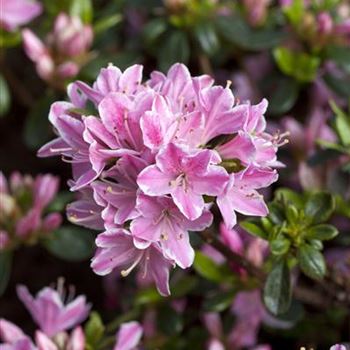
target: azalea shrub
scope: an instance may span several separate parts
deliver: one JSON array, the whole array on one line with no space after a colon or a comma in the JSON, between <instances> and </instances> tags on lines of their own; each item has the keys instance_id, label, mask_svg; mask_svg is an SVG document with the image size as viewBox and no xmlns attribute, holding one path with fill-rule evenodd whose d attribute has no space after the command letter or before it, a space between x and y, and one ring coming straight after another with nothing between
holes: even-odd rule
<instances>
[{"instance_id":1,"label":"azalea shrub","mask_svg":"<svg viewBox=\"0 0 350 350\"><path fill-rule=\"evenodd\" d=\"M291 349L350 350L349 320L350 316L350 6L347 0L250 0L236 1L214 0L102 0L0 0L0 67L0 125L2 145L0 185L0 350L128 350L145 349L270 350Z\"/></svg>"}]
</instances>

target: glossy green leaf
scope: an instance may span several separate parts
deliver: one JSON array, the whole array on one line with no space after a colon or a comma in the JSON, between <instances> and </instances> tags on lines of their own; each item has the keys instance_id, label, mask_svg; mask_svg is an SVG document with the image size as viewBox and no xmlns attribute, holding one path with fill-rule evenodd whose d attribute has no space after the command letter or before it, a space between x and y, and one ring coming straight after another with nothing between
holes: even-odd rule
<instances>
[{"instance_id":1,"label":"glossy green leaf","mask_svg":"<svg viewBox=\"0 0 350 350\"><path fill-rule=\"evenodd\" d=\"M289 6L284 6L283 11L291 23L296 26L299 26L302 19L303 18L305 9L304 0L293 0Z\"/></svg>"},{"instance_id":2,"label":"glossy green leaf","mask_svg":"<svg viewBox=\"0 0 350 350\"><path fill-rule=\"evenodd\" d=\"M216 30L213 23L209 21L201 23L195 27L195 36L199 43L201 48L207 55L211 56L217 52L219 48L219 41L216 32Z\"/></svg>"},{"instance_id":3,"label":"glossy green leaf","mask_svg":"<svg viewBox=\"0 0 350 350\"><path fill-rule=\"evenodd\" d=\"M90 231L78 227L72 226L63 226L55 231L45 242L45 245L49 252L61 259L69 261L82 261L92 257L95 247L94 241L95 237Z\"/></svg>"},{"instance_id":4,"label":"glossy green leaf","mask_svg":"<svg viewBox=\"0 0 350 350\"><path fill-rule=\"evenodd\" d=\"M320 60L318 57L309 55L309 54L302 52L296 52L292 51L288 48L284 47L279 47L273 50L273 55L276 63L280 70L285 74L292 77L301 82L310 82L314 80L316 76L318 68L320 64Z\"/></svg>"},{"instance_id":5,"label":"glossy green leaf","mask_svg":"<svg viewBox=\"0 0 350 350\"><path fill-rule=\"evenodd\" d=\"M331 106L333 111L336 115L335 122L335 127L341 141L343 145L347 146L350 145L350 116L346 115L335 103L335 102L331 101Z\"/></svg>"},{"instance_id":6,"label":"glossy green leaf","mask_svg":"<svg viewBox=\"0 0 350 350\"><path fill-rule=\"evenodd\" d=\"M159 66L162 71L167 71L169 67L176 62L185 63L185 65L188 61L190 56L190 48L187 36L185 32L178 30L170 33L169 37L165 39L163 46L161 47L158 59L159 61Z\"/></svg>"},{"instance_id":7,"label":"glossy green leaf","mask_svg":"<svg viewBox=\"0 0 350 350\"><path fill-rule=\"evenodd\" d=\"M298 209L302 209L304 205L304 200L302 196L296 192L288 188L284 188L282 187L278 189L277 189L275 193L275 199L279 201L282 201L288 204L292 204L296 206Z\"/></svg>"},{"instance_id":8,"label":"glossy green leaf","mask_svg":"<svg viewBox=\"0 0 350 350\"><path fill-rule=\"evenodd\" d=\"M162 18L157 18L150 21L144 26L143 33L143 37L147 44L151 44L152 43L160 37L166 30L168 25L166 21Z\"/></svg>"},{"instance_id":9,"label":"glossy green leaf","mask_svg":"<svg viewBox=\"0 0 350 350\"><path fill-rule=\"evenodd\" d=\"M0 296L4 293L8 284L10 278L12 263L12 252L10 251L0 251Z\"/></svg>"},{"instance_id":10,"label":"glossy green leaf","mask_svg":"<svg viewBox=\"0 0 350 350\"><path fill-rule=\"evenodd\" d=\"M7 82L6 81L2 75L0 73L0 117L5 115L8 111L11 103L11 97Z\"/></svg>"},{"instance_id":11,"label":"glossy green leaf","mask_svg":"<svg viewBox=\"0 0 350 350\"><path fill-rule=\"evenodd\" d=\"M179 298L183 297L187 295L195 289L198 283L198 277L196 276L185 275L179 280L174 284L171 284L170 288L172 297L177 298Z\"/></svg>"},{"instance_id":12,"label":"glossy green leaf","mask_svg":"<svg viewBox=\"0 0 350 350\"><path fill-rule=\"evenodd\" d=\"M306 236L310 239L325 240L330 240L334 238L338 235L339 232L336 227L326 224L321 224L319 225L313 226L309 228L306 232Z\"/></svg>"},{"instance_id":13,"label":"glossy green leaf","mask_svg":"<svg viewBox=\"0 0 350 350\"><path fill-rule=\"evenodd\" d=\"M80 17L84 23L91 23L93 16L93 8L92 1L90 0L72 0L70 10L70 15Z\"/></svg>"},{"instance_id":14,"label":"glossy green leaf","mask_svg":"<svg viewBox=\"0 0 350 350\"><path fill-rule=\"evenodd\" d=\"M314 247L310 245L304 245L298 250L298 254L297 256L300 268L305 274L311 278L318 280L322 279L326 273L326 266L324 258L322 254Z\"/></svg>"},{"instance_id":15,"label":"glossy green leaf","mask_svg":"<svg viewBox=\"0 0 350 350\"><path fill-rule=\"evenodd\" d=\"M332 214L335 208L335 201L332 195L328 193L324 192L320 192L318 193L312 194L306 202L305 211L306 216L310 218L314 223L320 223L328 220Z\"/></svg>"},{"instance_id":16,"label":"glossy green leaf","mask_svg":"<svg viewBox=\"0 0 350 350\"><path fill-rule=\"evenodd\" d=\"M278 46L282 42L286 34L278 30L268 29L253 29L241 18L237 16L219 16L216 21L217 26L220 33L226 40L244 49L255 51L272 48Z\"/></svg>"},{"instance_id":17,"label":"glossy green leaf","mask_svg":"<svg viewBox=\"0 0 350 350\"><path fill-rule=\"evenodd\" d=\"M280 237L270 242L270 249L272 254L275 255L283 255L287 253L290 247L290 241L287 239L283 237Z\"/></svg>"},{"instance_id":18,"label":"glossy green leaf","mask_svg":"<svg viewBox=\"0 0 350 350\"><path fill-rule=\"evenodd\" d=\"M216 294L205 299L204 303L203 304L203 308L205 312L221 312L229 308L232 304L235 295L235 291L231 291L225 292L220 291L220 292Z\"/></svg>"},{"instance_id":19,"label":"glossy green leaf","mask_svg":"<svg viewBox=\"0 0 350 350\"><path fill-rule=\"evenodd\" d=\"M105 328L103 324L102 320L100 316L97 312L93 311L90 315L89 319L86 324L84 328L84 330L86 341L87 344L94 349L102 338L105 331Z\"/></svg>"},{"instance_id":20,"label":"glossy green leaf","mask_svg":"<svg viewBox=\"0 0 350 350\"><path fill-rule=\"evenodd\" d=\"M338 64L342 66L349 72L350 72L350 48L345 46L328 46L326 50L326 55L328 59L332 60Z\"/></svg>"},{"instance_id":21,"label":"glossy green leaf","mask_svg":"<svg viewBox=\"0 0 350 350\"><path fill-rule=\"evenodd\" d=\"M24 131L24 140L26 145L31 149L36 150L48 141L51 137L52 131L52 127L48 120L48 116L51 104L55 101L56 97L52 95L48 95L50 96L45 96L38 100L32 108L29 114L26 119L25 124Z\"/></svg>"},{"instance_id":22,"label":"glossy green leaf","mask_svg":"<svg viewBox=\"0 0 350 350\"><path fill-rule=\"evenodd\" d=\"M344 75L343 73L342 76L336 76L329 74L324 74L323 78L327 85L338 95L342 97L349 98L350 96L350 88L349 90L350 82L350 74L346 75L344 71Z\"/></svg>"},{"instance_id":23,"label":"glossy green leaf","mask_svg":"<svg viewBox=\"0 0 350 350\"><path fill-rule=\"evenodd\" d=\"M94 34L97 35L100 33L103 33L113 27L120 23L122 21L122 17L121 14L112 14L112 15L105 17L103 17L95 22L94 27Z\"/></svg>"},{"instance_id":24,"label":"glossy green leaf","mask_svg":"<svg viewBox=\"0 0 350 350\"><path fill-rule=\"evenodd\" d=\"M272 82L270 77L268 83L271 87L270 90L271 90L268 94L269 106L268 111L273 115L280 115L285 113L289 111L295 104L297 100L299 93L299 86L297 82L293 79L286 77L280 77L272 80Z\"/></svg>"},{"instance_id":25,"label":"glossy green leaf","mask_svg":"<svg viewBox=\"0 0 350 350\"><path fill-rule=\"evenodd\" d=\"M272 314L277 315L287 312L290 306L292 293L290 278L290 272L287 265L286 261L282 260L273 266L273 267L267 278L264 288L264 292L263 296L264 302L267 308Z\"/></svg>"},{"instance_id":26,"label":"glossy green leaf","mask_svg":"<svg viewBox=\"0 0 350 350\"><path fill-rule=\"evenodd\" d=\"M158 311L157 324L157 329L163 333L169 336L173 336L181 332L183 328L183 316L179 313L174 310L170 305L166 304L162 305Z\"/></svg>"},{"instance_id":27,"label":"glossy green leaf","mask_svg":"<svg viewBox=\"0 0 350 350\"><path fill-rule=\"evenodd\" d=\"M268 236L268 234L259 226L255 223L251 221L246 220L241 222L240 221L240 226L245 230L251 234L260 238L267 240Z\"/></svg>"},{"instance_id":28,"label":"glossy green leaf","mask_svg":"<svg viewBox=\"0 0 350 350\"><path fill-rule=\"evenodd\" d=\"M197 251L195 257L194 264L194 268L198 274L207 279L213 282L217 282L218 283L223 282L227 282L232 281L233 277L232 271L225 265L220 265L216 264L213 260L201 252Z\"/></svg>"}]
</instances>

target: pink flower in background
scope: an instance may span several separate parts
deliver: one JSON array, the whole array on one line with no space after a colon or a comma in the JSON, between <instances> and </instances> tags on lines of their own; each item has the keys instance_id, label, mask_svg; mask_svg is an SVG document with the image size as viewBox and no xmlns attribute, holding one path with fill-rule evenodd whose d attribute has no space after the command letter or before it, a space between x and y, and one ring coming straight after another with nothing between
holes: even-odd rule
<instances>
[{"instance_id":1,"label":"pink flower in background","mask_svg":"<svg viewBox=\"0 0 350 350\"><path fill-rule=\"evenodd\" d=\"M21 329L14 324L4 319L0 319L0 339L4 344L0 344L0 350L36 350L36 348L29 337L23 333Z\"/></svg>"},{"instance_id":2,"label":"pink flower in background","mask_svg":"<svg viewBox=\"0 0 350 350\"><path fill-rule=\"evenodd\" d=\"M84 25L79 17L72 17L62 13L56 18L52 32L48 34L44 43L29 29L23 29L23 37L24 49L29 58L35 63L38 74L42 79L55 83L56 78L64 79L71 78L77 75L82 64L88 60L88 52L92 43L93 37L93 31L90 25Z\"/></svg>"},{"instance_id":3,"label":"pink flower in background","mask_svg":"<svg viewBox=\"0 0 350 350\"><path fill-rule=\"evenodd\" d=\"M331 350L347 350L348 348L344 345L338 344L333 345L330 349Z\"/></svg>"},{"instance_id":4,"label":"pink flower in background","mask_svg":"<svg viewBox=\"0 0 350 350\"><path fill-rule=\"evenodd\" d=\"M103 222L105 232L99 235L96 241L98 249L92 263L93 271L104 276L116 268L125 276L138 264L145 275L154 280L161 294L168 295L169 267L175 263L184 269L192 265L194 254L188 231L202 231L212 223L211 206L216 199L227 226L231 227L237 222L235 211L248 215L265 216L268 211L263 198L256 190L268 186L277 179L277 172L272 168L282 166L277 160L276 153L283 136L267 134L264 114L267 108L266 99L256 106L249 103L237 104L229 87L215 86L212 78L206 75L192 77L186 66L175 63L167 73L152 72L150 80L142 83L142 65L134 65L122 72L112 65L102 69L92 87L81 81L72 83L67 90L71 102L57 102L52 105L49 118L59 136L39 150L39 156L61 155L72 164L73 180L69 182L72 191L82 192L82 198L69 206L68 213L70 220L86 227L99 228ZM93 104L91 115L79 114L79 109L85 109L89 100Z\"/></svg>"},{"instance_id":5,"label":"pink flower in background","mask_svg":"<svg viewBox=\"0 0 350 350\"><path fill-rule=\"evenodd\" d=\"M8 31L14 31L19 27L29 22L42 13L42 6L40 2L33 0L0 0L0 27Z\"/></svg>"},{"instance_id":6,"label":"pink flower in background","mask_svg":"<svg viewBox=\"0 0 350 350\"><path fill-rule=\"evenodd\" d=\"M41 237L45 236L59 227L61 223L62 219L60 214L55 212L45 215L45 210L55 197L57 193L59 185L59 179L49 174L43 175L38 175L34 178L28 175L22 175L17 172L12 173L8 182L1 171L0 173L0 249L14 248L23 242L34 242Z\"/></svg>"},{"instance_id":7,"label":"pink flower in background","mask_svg":"<svg viewBox=\"0 0 350 350\"><path fill-rule=\"evenodd\" d=\"M130 321L121 325L119 330L116 336L116 343L113 350L136 350L139 343L141 339L143 332L142 326L138 322L134 321Z\"/></svg>"},{"instance_id":8,"label":"pink flower in background","mask_svg":"<svg viewBox=\"0 0 350 350\"><path fill-rule=\"evenodd\" d=\"M18 296L31 314L34 320L40 328L48 337L52 337L61 332L69 329L85 320L90 310L90 305L86 303L86 299L85 296L79 296L65 304L63 298L63 292L47 287L43 288L34 299L25 286L17 286L17 292Z\"/></svg>"}]
</instances>

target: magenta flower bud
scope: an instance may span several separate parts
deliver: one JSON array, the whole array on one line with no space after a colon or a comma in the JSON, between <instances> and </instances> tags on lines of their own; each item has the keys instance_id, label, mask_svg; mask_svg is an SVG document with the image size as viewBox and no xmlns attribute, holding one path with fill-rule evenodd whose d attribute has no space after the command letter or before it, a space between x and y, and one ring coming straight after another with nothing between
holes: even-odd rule
<instances>
[{"instance_id":1,"label":"magenta flower bud","mask_svg":"<svg viewBox=\"0 0 350 350\"><path fill-rule=\"evenodd\" d=\"M79 17L71 17L63 13L58 15L55 21L54 28L51 39L53 40L53 44L57 47L58 51L67 56L70 57L76 56L85 53L92 44L93 34L92 28L88 25L84 25Z\"/></svg>"},{"instance_id":2,"label":"magenta flower bud","mask_svg":"<svg viewBox=\"0 0 350 350\"><path fill-rule=\"evenodd\" d=\"M143 333L143 331L142 327L138 322L134 321L129 321L131 322L124 323L121 325L119 330L116 336L116 344L113 349L114 350L134 350L139 343Z\"/></svg>"},{"instance_id":3,"label":"magenta flower bud","mask_svg":"<svg viewBox=\"0 0 350 350\"><path fill-rule=\"evenodd\" d=\"M5 249L9 244L10 243L10 239L8 233L6 231L2 230L0 232L0 251Z\"/></svg>"},{"instance_id":4,"label":"magenta flower bud","mask_svg":"<svg viewBox=\"0 0 350 350\"><path fill-rule=\"evenodd\" d=\"M331 34L333 29L333 22L332 18L330 14L326 12L321 12L317 17L318 34L322 35L326 36Z\"/></svg>"},{"instance_id":5,"label":"magenta flower bud","mask_svg":"<svg viewBox=\"0 0 350 350\"><path fill-rule=\"evenodd\" d=\"M42 10L42 4L34 0L1 0L0 23L0 27L8 31L12 31L16 30L19 26L23 25L29 22L33 19L41 14Z\"/></svg>"},{"instance_id":6,"label":"magenta flower bud","mask_svg":"<svg viewBox=\"0 0 350 350\"><path fill-rule=\"evenodd\" d=\"M77 75L80 69L79 65L71 61L68 61L64 63L57 66L57 73L60 77L65 78L71 78Z\"/></svg>"},{"instance_id":7,"label":"magenta flower bud","mask_svg":"<svg viewBox=\"0 0 350 350\"><path fill-rule=\"evenodd\" d=\"M43 221L43 223L42 228L44 232L51 232L58 228L61 225L62 221L62 216L58 213L52 213L48 215L47 215Z\"/></svg>"}]
</instances>

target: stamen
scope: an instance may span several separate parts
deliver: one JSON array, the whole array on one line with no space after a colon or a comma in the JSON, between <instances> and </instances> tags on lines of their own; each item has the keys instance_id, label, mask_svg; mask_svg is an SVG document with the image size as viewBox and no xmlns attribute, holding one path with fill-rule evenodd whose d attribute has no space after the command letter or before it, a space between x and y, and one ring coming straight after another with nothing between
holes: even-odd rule
<instances>
[{"instance_id":1,"label":"stamen","mask_svg":"<svg viewBox=\"0 0 350 350\"><path fill-rule=\"evenodd\" d=\"M121 276L124 277L128 276L132 270L136 267L142 258L143 257L143 253L144 252L140 253L138 257L128 269L124 270L121 271Z\"/></svg>"}]
</instances>

